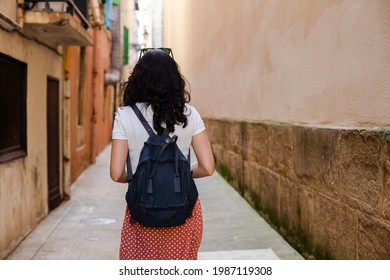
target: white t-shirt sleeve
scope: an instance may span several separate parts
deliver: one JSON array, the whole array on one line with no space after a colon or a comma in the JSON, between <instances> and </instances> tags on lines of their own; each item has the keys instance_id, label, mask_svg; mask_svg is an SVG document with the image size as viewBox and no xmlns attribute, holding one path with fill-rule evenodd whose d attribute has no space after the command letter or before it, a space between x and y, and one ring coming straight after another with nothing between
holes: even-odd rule
<instances>
[{"instance_id":1,"label":"white t-shirt sleeve","mask_svg":"<svg viewBox=\"0 0 390 280\"><path fill-rule=\"evenodd\" d=\"M192 106L191 107L191 117L193 118L194 122L194 131L193 136L198 134L205 130L205 125L203 120L197 110Z\"/></svg>"},{"instance_id":2,"label":"white t-shirt sleeve","mask_svg":"<svg viewBox=\"0 0 390 280\"><path fill-rule=\"evenodd\" d=\"M112 133L112 139L127 140L125 128L125 119L123 109L119 108L115 115L115 116Z\"/></svg>"}]
</instances>

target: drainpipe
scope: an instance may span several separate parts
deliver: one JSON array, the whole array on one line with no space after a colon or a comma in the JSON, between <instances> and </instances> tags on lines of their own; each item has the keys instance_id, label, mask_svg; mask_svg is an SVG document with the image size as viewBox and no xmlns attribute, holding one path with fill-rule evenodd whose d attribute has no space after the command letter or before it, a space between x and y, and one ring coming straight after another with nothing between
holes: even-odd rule
<instances>
[{"instance_id":1,"label":"drainpipe","mask_svg":"<svg viewBox=\"0 0 390 280\"><path fill-rule=\"evenodd\" d=\"M71 183L71 143L70 139L71 135L70 130L71 100L71 94L69 74L70 70L70 47L64 47L64 75L63 98L63 142L62 146L63 152L63 196L64 200L69 200L71 196L71 191L70 187Z\"/></svg>"},{"instance_id":2,"label":"drainpipe","mask_svg":"<svg viewBox=\"0 0 390 280\"><path fill-rule=\"evenodd\" d=\"M98 31L93 30L94 37L93 54L93 60L92 83L92 110L91 115L90 150L90 163L95 163L97 154L97 145L98 141L96 141L97 125L97 106L98 108L97 95L98 97L97 91L100 90L101 85L99 82L99 75L100 65L102 62L102 58L99 56L100 54L98 45L99 41Z\"/></svg>"},{"instance_id":3,"label":"drainpipe","mask_svg":"<svg viewBox=\"0 0 390 280\"><path fill-rule=\"evenodd\" d=\"M122 53L120 39L120 6L113 7L112 6L112 10L115 19L112 23L111 28L112 26L112 37L111 60L111 72L105 74L105 81L104 81L106 85L115 85L120 82L121 75L122 57Z\"/></svg>"}]
</instances>

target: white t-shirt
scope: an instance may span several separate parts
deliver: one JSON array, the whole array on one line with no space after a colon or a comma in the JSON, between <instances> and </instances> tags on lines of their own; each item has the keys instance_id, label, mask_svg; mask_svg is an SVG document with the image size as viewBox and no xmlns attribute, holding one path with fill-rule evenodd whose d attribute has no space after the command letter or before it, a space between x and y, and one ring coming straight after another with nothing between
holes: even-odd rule
<instances>
[{"instance_id":1,"label":"white t-shirt","mask_svg":"<svg viewBox=\"0 0 390 280\"><path fill-rule=\"evenodd\" d=\"M119 108L115 115L115 117L112 134L112 139L116 139L127 140L130 156L132 169L134 173L138 164L140 153L145 141L147 140L149 135L136 115L129 105ZM205 130L205 126L203 121L197 110L192 106L187 103L183 114L187 115L188 125L184 128L180 125L175 125L175 132L170 135L178 135L177 144L182 153L187 157L193 136ZM149 124L153 129L153 111L151 106L147 106L143 103L137 103L137 107L138 107Z\"/></svg>"}]
</instances>

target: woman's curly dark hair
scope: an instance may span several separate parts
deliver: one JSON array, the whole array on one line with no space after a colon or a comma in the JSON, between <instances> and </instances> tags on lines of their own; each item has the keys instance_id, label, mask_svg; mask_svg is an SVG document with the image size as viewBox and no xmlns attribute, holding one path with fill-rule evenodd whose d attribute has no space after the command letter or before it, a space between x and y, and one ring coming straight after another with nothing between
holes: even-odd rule
<instances>
[{"instance_id":1,"label":"woman's curly dark hair","mask_svg":"<svg viewBox=\"0 0 390 280\"><path fill-rule=\"evenodd\" d=\"M164 123L171 133L175 131L174 124L187 126L187 117L185 114L185 103L190 103L190 95L186 88L186 82L180 71L179 67L172 57L160 50L156 49L147 53L138 61L123 88L123 97L122 106L129 106L139 102L143 102L152 107L154 113L153 118L153 127L160 136L164 131Z\"/></svg>"}]
</instances>

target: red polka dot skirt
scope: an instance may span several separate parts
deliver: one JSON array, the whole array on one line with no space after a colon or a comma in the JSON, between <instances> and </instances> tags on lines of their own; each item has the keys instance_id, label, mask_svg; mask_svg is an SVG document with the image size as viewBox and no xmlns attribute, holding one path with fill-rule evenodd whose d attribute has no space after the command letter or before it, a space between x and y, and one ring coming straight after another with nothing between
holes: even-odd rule
<instances>
[{"instance_id":1,"label":"red polka dot skirt","mask_svg":"<svg viewBox=\"0 0 390 280\"><path fill-rule=\"evenodd\" d=\"M198 198L193 210L192 217L187 219L186 223L180 226L165 228L159 228L145 227L137 223L130 223L130 212L127 206L121 234L121 240L119 256L120 260L196 260L202 237L203 225L201 206Z\"/></svg>"}]
</instances>

